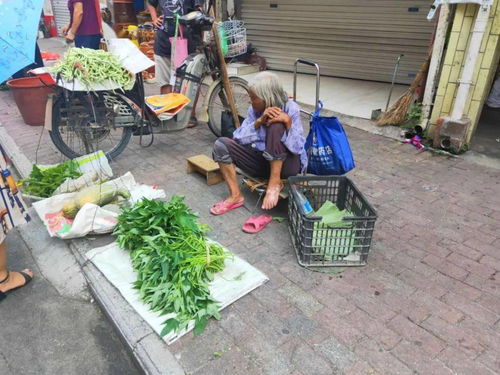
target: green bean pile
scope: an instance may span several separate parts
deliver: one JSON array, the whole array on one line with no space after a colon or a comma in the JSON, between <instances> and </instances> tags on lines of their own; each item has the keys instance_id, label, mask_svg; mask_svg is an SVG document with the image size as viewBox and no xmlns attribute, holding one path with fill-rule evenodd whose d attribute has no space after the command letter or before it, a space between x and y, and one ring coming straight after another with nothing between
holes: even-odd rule
<instances>
[{"instance_id":1,"label":"green bean pile","mask_svg":"<svg viewBox=\"0 0 500 375\"><path fill-rule=\"evenodd\" d=\"M128 87L132 82L132 77L131 73L124 69L120 61L115 56L108 52L101 50L96 50L85 48L71 48L64 56L64 58L54 66L53 71L60 74L67 81L73 81L75 78L91 89L95 84L101 84L109 79L122 87Z\"/></svg>"}]
</instances>

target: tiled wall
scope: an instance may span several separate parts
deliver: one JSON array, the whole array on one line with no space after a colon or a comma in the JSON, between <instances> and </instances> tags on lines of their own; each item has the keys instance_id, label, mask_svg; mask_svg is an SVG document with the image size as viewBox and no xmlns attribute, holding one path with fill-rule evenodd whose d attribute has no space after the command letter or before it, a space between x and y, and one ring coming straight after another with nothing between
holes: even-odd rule
<instances>
[{"instance_id":1,"label":"tiled wall","mask_svg":"<svg viewBox=\"0 0 500 375\"><path fill-rule=\"evenodd\" d=\"M438 118L451 114L460 77L462 72L467 49L478 8L477 4L458 4L456 10L448 45L444 58L442 71L431 117L431 132ZM498 65L500 50L499 38L500 34L500 0L495 0L491 10L490 17L480 50L480 54L475 69L467 103L463 114L472 120L472 125L468 133L467 142L469 142L477 125L483 105L489 93Z\"/></svg>"}]
</instances>

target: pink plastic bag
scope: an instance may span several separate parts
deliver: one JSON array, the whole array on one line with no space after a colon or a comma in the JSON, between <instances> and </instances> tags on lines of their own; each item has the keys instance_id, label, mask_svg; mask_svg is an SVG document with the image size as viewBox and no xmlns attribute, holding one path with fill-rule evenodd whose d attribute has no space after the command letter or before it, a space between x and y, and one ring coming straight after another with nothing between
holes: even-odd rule
<instances>
[{"instance_id":1,"label":"pink plastic bag","mask_svg":"<svg viewBox=\"0 0 500 375\"><path fill-rule=\"evenodd\" d=\"M180 37L175 38L174 36L169 38L171 44L172 50L171 56L175 64L175 68L179 68L187 57L188 55L188 40L183 37L183 28L182 26L178 28L180 32ZM175 43L175 48L174 46Z\"/></svg>"}]
</instances>

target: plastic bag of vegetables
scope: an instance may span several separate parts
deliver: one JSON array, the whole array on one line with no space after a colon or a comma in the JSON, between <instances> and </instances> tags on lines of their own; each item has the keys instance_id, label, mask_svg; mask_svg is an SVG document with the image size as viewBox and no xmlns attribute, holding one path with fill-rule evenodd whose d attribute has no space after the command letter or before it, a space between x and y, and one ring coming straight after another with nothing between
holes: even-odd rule
<instances>
[{"instance_id":1,"label":"plastic bag of vegetables","mask_svg":"<svg viewBox=\"0 0 500 375\"><path fill-rule=\"evenodd\" d=\"M90 203L101 207L114 202L118 202L118 198L121 197L126 200L130 198L130 192L127 190L118 188L112 185L94 185L81 190L76 195L73 201L70 202L63 207L63 216L70 219L75 218L78 212L85 204Z\"/></svg>"},{"instance_id":2,"label":"plastic bag of vegetables","mask_svg":"<svg viewBox=\"0 0 500 375\"><path fill-rule=\"evenodd\" d=\"M132 203L144 197L161 199L165 197L165 192L154 187L138 184L130 172L120 177L96 186L96 188L85 189L78 192L57 195L34 203L33 206L49 232L50 236L66 239L73 238L79 238L91 233L99 234L112 232L116 226L120 207L111 202L117 198L125 205ZM131 199L124 199L120 194L127 196L130 191ZM66 217L75 215L74 218ZM64 210L67 213L65 217Z\"/></svg>"},{"instance_id":3,"label":"plastic bag of vegetables","mask_svg":"<svg viewBox=\"0 0 500 375\"><path fill-rule=\"evenodd\" d=\"M33 165L32 170L27 178L20 180L18 184L21 188L23 196L35 201L41 200L58 194L74 192L86 187L106 181L113 176L113 173L106 156L101 150L93 153L70 160L57 165Z\"/></svg>"},{"instance_id":4,"label":"plastic bag of vegetables","mask_svg":"<svg viewBox=\"0 0 500 375\"><path fill-rule=\"evenodd\" d=\"M21 186L23 193L35 198L46 198L52 196L58 187L67 180L70 179L79 178L82 174L79 169L78 164L73 159L52 167L40 167L36 165L33 165L30 175L26 178L19 181L19 185Z\"/></svg>"}]
</instances>

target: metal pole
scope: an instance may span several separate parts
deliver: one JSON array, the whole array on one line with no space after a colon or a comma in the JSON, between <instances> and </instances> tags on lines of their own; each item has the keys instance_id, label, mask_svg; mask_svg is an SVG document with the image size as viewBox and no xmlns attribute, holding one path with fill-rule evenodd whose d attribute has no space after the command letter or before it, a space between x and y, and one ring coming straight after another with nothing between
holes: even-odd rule
<instances>
[{"instance_id":1,"label":"metal pole","mask_svg":"<svg viewBox=\"0 0 500 375\"><path fill-rule=\"evenodd\" d=\"M405 55L404 54L400 54L397 59L393 73L391 84L391 86L388 97L385 109L385 112L387 112L390 102L392 95L395 82L399 68L401 58Z\"/></svg>"},{"instance_id":2,"label":"metal pole","mask_svg":"<svg viewBox=\"0 0 500 375\"><path fill-rule=\"evenodd\" d=\"M300 63L314 67L316 70L316 93L315 112L319 108L320 88L320 68L318 64L311 60L306 59L302 58L297 58L294 65L293 89L293 98L296 102L297 92L297 82L298 64Z\"/></svg>"}]
</instances>

